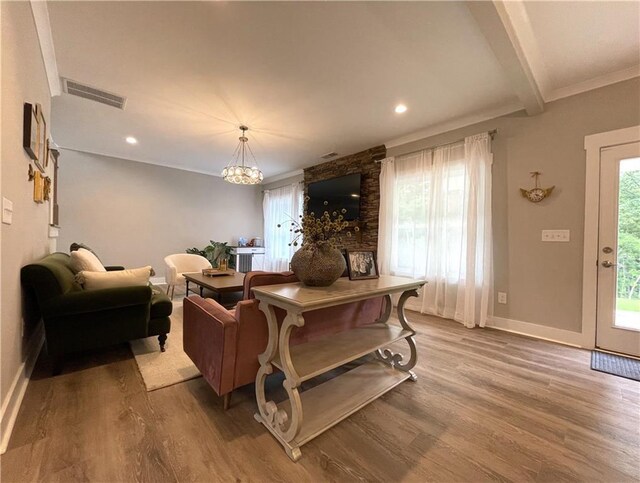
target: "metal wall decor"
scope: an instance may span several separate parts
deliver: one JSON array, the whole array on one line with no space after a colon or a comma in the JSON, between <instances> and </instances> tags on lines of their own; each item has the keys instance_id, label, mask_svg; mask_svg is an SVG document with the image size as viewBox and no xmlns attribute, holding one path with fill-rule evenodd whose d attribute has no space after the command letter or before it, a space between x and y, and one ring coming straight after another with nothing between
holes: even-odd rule
<instances>
[{"instance_id":1,"label":"metal wall decor","mask_svg":"<svg viewBox=\"0 0 640 483\"><path fill-rule=\"evenodd\" d=\"M527 198L531 202L537 203L548 197L552 192L555 187L555 185L545 189L539 187L539 176L543 173L536 171L530 173L531 177L535 179L535 184L534 188L528 190L521 188L520 191L523 197Z\"/></svg>"}]
</instances>

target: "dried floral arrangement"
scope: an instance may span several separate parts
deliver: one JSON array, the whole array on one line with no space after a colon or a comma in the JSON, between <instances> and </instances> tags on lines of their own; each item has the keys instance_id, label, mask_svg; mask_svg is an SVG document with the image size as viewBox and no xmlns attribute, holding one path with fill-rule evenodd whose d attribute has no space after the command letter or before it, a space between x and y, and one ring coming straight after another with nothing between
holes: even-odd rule
<instances>
[{"instance_id":1,"label":"dried floral arrangement","mask_svg":"<svg viewBox=\"0 0 640 483\"><path fill-rule=\"evenodd\" d=\"M334 211L330 213L326 211L318 218L314 212L306 213L307 203L310 197L305 197L305 201L304 208L305 214L299 216L300 220L291 219L290 224L290 228L293 238L288 246L296 246L300 245L303 248L313 248L326 246L332 248L336 248L341 244L342 238L342 233L348 226L348 222L343 219L347 209L340 210L340 212ZM352 237L351 232L347 231L345 236ZM328 201L324 201L324 205L328 206ZM278 228L282 227L282 224L277 224ZM353 229L359 231L358 226Z\"/></svg>"}]
</instances>

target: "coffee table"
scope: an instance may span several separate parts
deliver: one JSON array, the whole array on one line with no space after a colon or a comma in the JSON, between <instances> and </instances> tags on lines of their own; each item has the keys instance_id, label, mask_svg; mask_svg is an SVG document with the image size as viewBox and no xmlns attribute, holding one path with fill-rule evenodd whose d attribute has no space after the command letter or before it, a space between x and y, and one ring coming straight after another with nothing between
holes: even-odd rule
<instances>
[{"instance_id":1,"label":"coffee table","mask_svg":"<svg viewBox=\"0 0 640 483\"><path fill-rule=\"evenodd\" d=\"M186 296L189 296L189 291L204 297L204 289L211 290L217 294L217 301L222 304L222 295L225 293L238 292L243 290L243 286L245 274L241 272L236 272L232 275L210 276L206 276L198 272L193 273L183 273L186 283ZM195 291L188 286L192 283L199 287L199 291Z\"/></svg>"}]
</instances>

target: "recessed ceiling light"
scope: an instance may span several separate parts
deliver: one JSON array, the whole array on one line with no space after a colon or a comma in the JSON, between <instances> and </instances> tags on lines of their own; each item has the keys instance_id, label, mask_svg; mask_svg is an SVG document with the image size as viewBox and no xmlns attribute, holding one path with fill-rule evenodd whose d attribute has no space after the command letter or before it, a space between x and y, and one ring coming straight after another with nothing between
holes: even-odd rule
<instances>
[{"instance_id":1,"label":"recessed ceiling light","mask_svg":"<svg viewBox=\"0 0 640 483\"><path fill-rule=\"evenodd\" d=\"M407 111L407 106L403 104L400 104L395 107L395 112L401 114L399 113L403 113Z\"/></svg>"},{"instance_id":2,"label":"recessed ceiling light","mask_svg":"<svg viewBox=\"0 0 640 483\"><path fill-rule=\"evenodd\" d=\"M137 139L131 136L127 136L129 137L126 137L126 142L130 144L137 144Z\"/></svg>"}]
</instances>

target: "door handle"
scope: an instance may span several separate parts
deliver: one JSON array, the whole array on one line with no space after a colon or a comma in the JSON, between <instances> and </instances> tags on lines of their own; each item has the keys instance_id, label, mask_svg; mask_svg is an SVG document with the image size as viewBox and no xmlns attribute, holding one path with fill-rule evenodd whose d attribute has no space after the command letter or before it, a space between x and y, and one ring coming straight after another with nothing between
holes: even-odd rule
<instances>
[{"instance_id":1,"label":"door handle","mask_svg":"<svg viewBox=\"0 0 640 483\"><path fill-rule=\"evenodd\" d=\"M609 260L606 260L602 262L601 265L606 268L610 268L616 266L617 264Z\"/></svg>"}]
</instances>

